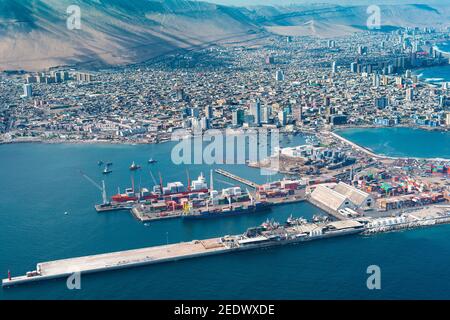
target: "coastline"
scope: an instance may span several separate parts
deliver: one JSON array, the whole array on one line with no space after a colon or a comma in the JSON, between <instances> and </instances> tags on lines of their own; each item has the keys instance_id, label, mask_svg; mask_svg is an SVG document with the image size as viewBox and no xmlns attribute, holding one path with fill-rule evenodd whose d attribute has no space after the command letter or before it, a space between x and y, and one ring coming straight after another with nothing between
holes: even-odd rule
<instances>
[{"instance_id":1,"label":"coastline","mask_svg":"<svg viewBox=\"0 0 450 320\"><path fill-rule=\"evenodd\" d=\"M60 139L56 140L33 139L25 140L25 139L5 141L4 140L0 141L0 145L21 144L62 144L85 145L128 145L142 145L161 144L171 142L171 140L166 140L158 142L139 141L131 142L125 141L103 140L62 140Z\"/></svg>"},{"instance_id":2,"label":"coastline","mask_svg":"<svg viewBox=\"0 0 450 320\"><path fill-rule=\"evenodd\" d=\"M47 139L34 138L30 139L0 140L0 145L17 144L31 143L48 144L81 144L92 145L96 144L115 145L144 145L161 144L169 142L174 142L180 140L174 140L166 139L156 142L140 140L132 141L104 140L82 140L60 139ZM349 124L351 125L341 125L330 130L332 132L349 129L362 129L391 128L409 128L417 130L448 132L450 131L450 127L430 127L411 124L400 124L393 126L384 126L371 124L355 125ZM297 127L295 132L280 132L294 135L299 134L309 135L312 134L318 134L329 131L326 129L319 130L315 129L308 129ZM195 136L191 136L192 139Z\"/></svg>"}]
</instances>

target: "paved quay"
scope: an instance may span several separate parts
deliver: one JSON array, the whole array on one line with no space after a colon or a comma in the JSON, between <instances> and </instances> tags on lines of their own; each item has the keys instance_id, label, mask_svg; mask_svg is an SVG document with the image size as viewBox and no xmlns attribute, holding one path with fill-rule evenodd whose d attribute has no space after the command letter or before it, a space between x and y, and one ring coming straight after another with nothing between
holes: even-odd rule
<instances>
[{"instance_id":1,"label":"paved quay","mask_svg":"<svg viewBox=\"0 0 450 320\"><path fill-rule=\"evenodd\" d=\"M40 263L37 264L37 269L38 275L32 276L20 276L2 280L2 286L10 286L21 283L65 277L77 272L84 273L90 273L136 266L188 258L213 254L221 253L228 249L220 242L220 238L206 239L208 240L186 242L131 250L66 259Z\"/></svg>"}]
</instances>

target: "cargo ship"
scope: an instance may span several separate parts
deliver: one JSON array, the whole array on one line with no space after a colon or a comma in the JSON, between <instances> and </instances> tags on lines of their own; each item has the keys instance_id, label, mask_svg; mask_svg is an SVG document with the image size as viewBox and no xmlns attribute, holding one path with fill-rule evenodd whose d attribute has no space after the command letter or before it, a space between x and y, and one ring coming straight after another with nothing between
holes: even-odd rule
<instances>
[{"instance_id":1,"label":"cargo ship","mask_svg":"<svg viewBox=\"0 0 450 320\"><path fill-rule=\"evenodd\" d=\"M271 204L267 202L257 202L247 205L230 206L221 208L201 210L187 213L188 214L183 215L183 219L201 219L212 218L233 216L250 213L254 213L266 211L271 210Z\"/></svg>"},{"instance_id":2,"label":"cargo ship","mask_svg":"<svg viewBox=\"0 0 450 320\"><path fill-rule=\"evenodd\" d=\"M208 193L209 191L205 178L202 173L201 173L197 180L192 181L191 185L187 188L180 182L171 182L166 185L166 187L163 187L162 184L153 186L153 192L146 188L143 188L139 191L135 191L134 186L134 181L132 188L127 188L124 193L119 193L115 195L111 198L113 202L128 202L132 201L153 200L162 199L165 197L175 197L173 196L182 197L189 196L190 194L201 193Z\"/></svg>"}]
</instances>

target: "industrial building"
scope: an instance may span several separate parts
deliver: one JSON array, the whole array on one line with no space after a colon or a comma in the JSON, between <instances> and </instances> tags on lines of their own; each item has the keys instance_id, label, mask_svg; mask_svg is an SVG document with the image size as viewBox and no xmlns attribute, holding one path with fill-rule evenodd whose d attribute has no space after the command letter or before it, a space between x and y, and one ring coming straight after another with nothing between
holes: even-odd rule
<instances>
[{"instance_id":1,"label":"industrial building","mask_svg":"<svg viewBox=\"0 0 450 320\"><path fill-rule=\"evenodd\" d=\"M320 206L335 212L346 208L367 210L373 208L374 200L371 195L345 183L340 182L340 183L325 184L317 185L311 193L310 198L312 202Z\"/></svg>"}]
</instances>

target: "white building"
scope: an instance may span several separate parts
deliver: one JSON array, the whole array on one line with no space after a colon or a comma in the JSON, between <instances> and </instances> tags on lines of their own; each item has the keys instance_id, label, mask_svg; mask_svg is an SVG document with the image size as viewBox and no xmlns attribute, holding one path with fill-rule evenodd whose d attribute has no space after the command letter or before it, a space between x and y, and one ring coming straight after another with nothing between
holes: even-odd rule
<instances>
[{"instance_id":1,"label":"white building","mask_svg":"<svg viewBox=\"0 0 450 320\"><path fill-rule=\"evenodd\" d=\"M318 185L311 194L311 199L319 204L335 211L343 210L347 208L352 209L359 209L366 210L371 209L374 205L374 200L371 195L345 183L341 182L337 184Z\"/></svg>"},{"instance_id":2,"label":"white building","mask_svg":"<svg viewBox=\"0 0 450 320\"><path fill-rule=\"evenodd\" d=\"M24 93L22 96L24 98L31 98L33 94L32 93L32 88L31 84L25 84L23 85Z\"/></svg>"}]
</instances>

